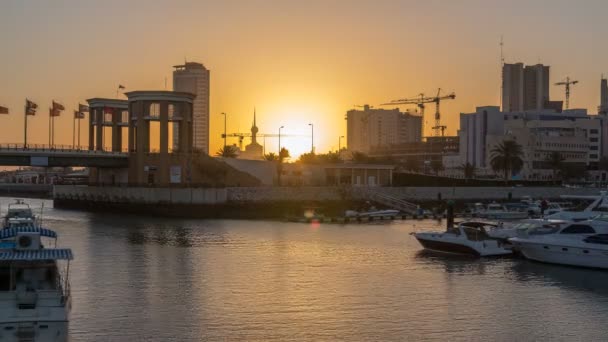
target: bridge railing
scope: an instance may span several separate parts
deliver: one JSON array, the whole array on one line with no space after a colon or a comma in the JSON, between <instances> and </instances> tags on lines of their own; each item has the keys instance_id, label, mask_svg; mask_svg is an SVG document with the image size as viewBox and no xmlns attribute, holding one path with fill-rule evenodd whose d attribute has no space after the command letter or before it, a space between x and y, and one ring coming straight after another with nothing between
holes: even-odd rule
<instances>
[{"instance_id":1,"label":"bridge railing","mask_svg":"<svg viewBox=\"0 0 608 342\"><path fill-rule=\"evenodd\" d=\"M71 152L91 154L102 154L106 155L110 154L123 155L129 151L125 148L119 152L115 151L107 150L89 150L88 147L83 146L63 145L33 144L29 144L25 145L21 143L0 143L0 151L23 151L46 152Z\"/></svg>"}]
</instances>

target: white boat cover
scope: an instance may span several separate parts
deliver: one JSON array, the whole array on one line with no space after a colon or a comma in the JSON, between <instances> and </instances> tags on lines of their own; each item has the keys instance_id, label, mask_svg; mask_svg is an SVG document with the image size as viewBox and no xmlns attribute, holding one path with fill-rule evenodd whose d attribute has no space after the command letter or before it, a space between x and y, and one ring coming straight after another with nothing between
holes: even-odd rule
<instances>
[{"instance_id":1,"label":"white boat cover","mask_svg":"<svg viewBox=\"0 0 608 342\"><path fill-rule=\"evenodd\" d=\"M38 250L20 250L0 251L0 261L26 261L49 260L73 260L73 255L71 249L40 249Z\"/></svg>"},{"instance_id":2,"label":"white boat cover","mask_svg":"<svg viewBox=\"0 0 608 342\"><path fill-rule=\"evenodd\" d=\"M19 233L40 233L40 235L46 237L57 238L57 233L49 229L42 228L36 227L32 225L24 226L9 228L7 228L0 230L0 239L4 239L14 237Z\"/></svg>"}]
</instances>

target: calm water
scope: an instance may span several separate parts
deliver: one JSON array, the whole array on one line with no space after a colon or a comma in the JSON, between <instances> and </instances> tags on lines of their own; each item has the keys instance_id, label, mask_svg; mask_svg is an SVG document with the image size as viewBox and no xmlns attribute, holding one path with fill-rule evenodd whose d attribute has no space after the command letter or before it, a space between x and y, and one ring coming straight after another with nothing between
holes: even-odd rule
<instances>
[{"instance_id":1,"label":"calm water","mask_svg":"<svg viewBox=\"0 0 608 342\"><path fill-rule=\"evenodd\" d=\"M448 258L422 253L410 231L437 228L435 221L413 221L374 225L314 225L260 221L186 220L95 214L85 212L45 209L45 225L60 232L60 245L73 248L76 258L71 267L73 298L71 329L72 341L211 341L219 340L276 341L336 341L471 340L500 341L545 340L606 340L608 336L608 272L552 266L511 259L486 259ZM29 200L37 208L43 201ZM9 199L4 199L1 206L4 210Z\"/></svg>"}]
</instances>

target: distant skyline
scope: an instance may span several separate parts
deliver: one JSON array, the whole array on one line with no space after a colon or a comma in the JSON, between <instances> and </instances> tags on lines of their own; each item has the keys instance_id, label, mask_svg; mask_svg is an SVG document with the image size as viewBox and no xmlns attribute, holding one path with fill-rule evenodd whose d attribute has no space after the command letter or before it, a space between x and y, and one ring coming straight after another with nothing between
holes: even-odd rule
<instances>
[{"instance_id":1,"label":"distant skyline","mask_svg":"<svg viewBox=\"0 0 608 342\"><path fill-rule=\"evenodd\" d=\"M608 49L601 34L608 31L608 23L604 18L608 5L605 1L462 1L306 1L126 1L60 0L56 1L6 0L0 4L0 40L2 44L2 62L0 66L0 106L10 107L10 116L0 116L1 142L23 142L23 101L27 96L39 104L38 116L28 119L28 142L47 143L48 107L53 99L65 104L66 110L56 122L56 144L72 144L72 109L90 97L115 97L117 84L126 85L126 90L163 89L172 85L172 66L188 60L202 63L211 70L211 155L222 146L223 118L221 112L228 112L228 132L250 131L254 105L257 110L260 133L278 133L279 126L286 126L282 133L309 134L311 121L315 126L315 145L318 153L337 148L338 136L346 134L345 113L355 105L373 105L422 92L433 94L439 86L447 92L456 91L457 99L442 103L443 123L449 125L446 134L456 134L459 112L471 112L478 106L500 104L500 36L504 39L505 62L541 63L551 66L551 84L568 76L581 82L572 88L570 108L587 108L590 113L596 113L600 98L600 76L608 73ZM286 140L281 142L296 155L310 150L310 139ZM564 88L551 85L551 100L564 100ZM268 139L266 152L276 150L277 141Z\"/></svg>"}]
</instances>

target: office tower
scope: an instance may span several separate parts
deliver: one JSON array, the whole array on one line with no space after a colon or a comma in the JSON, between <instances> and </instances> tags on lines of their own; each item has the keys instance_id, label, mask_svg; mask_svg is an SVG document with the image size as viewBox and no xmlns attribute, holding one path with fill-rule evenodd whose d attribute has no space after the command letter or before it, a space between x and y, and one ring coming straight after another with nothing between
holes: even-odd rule
<instances>
[{"instance_id":1,"label":"office tower","mask_svg":"<svg viewBox=\"0 0 608 342\"><path fill-rule=\"evenodd\" d=\"M601 81L600 96L600 104L598 110L598 114L607 115L608 113L608 80L602 77Z\"/></svg>"},{"instance_id":2,"label":"office tower","mask_svg":"<svg viewBox=\"0 0 608 342\"><path fill-rule=\"evenodd\" d=\"M523 83L524 81L523 73L524 67L523 63L517 63L513 64L504 64L502 72L502 112L508 112L523 111L524 95L523 89L524 89Z\"/></svg>"},{"instance_id":3,"label":"office tower","mask_svg":"<svg viewBox=\"0 0 608 342\"><path fill-rule=\"evenodd\" d=\"M204 67L202 63L189 62L184 63L186 64L174 66L173 79L173 85L174 91L191 93L196 95L193 105L193 135L194 147L205 153L209 153L209 116L210 78L210 71ZM174 135L174 141L178 136Z\"/></svg>"},{"instance_id":4,"label":"office tower","mask_svg":"<svg viewBox=\"0 0 608 342\"><path fill-rule=\"evenodd\" d=\"M557 103L551 104L549 98L549 66L545 66L541 64L530 66L526 66L522 63L517 63L513 64L504 64L502 72L502 112L539 111L548 108L557 108Z\"/></svg>"},{"instance_id":5,"label":"office tower","mask_svg":"<svg viewBox=\"0 0 608 342\"><path fill-rule=\"evenodd\" d=\"M541 64L538 64L533 66L526 66L524 69L524 111L528 111L535 110L540 111L545 109L545 105L549 100L549 66L545 66Z\"/></svg>"}]
</instances>

